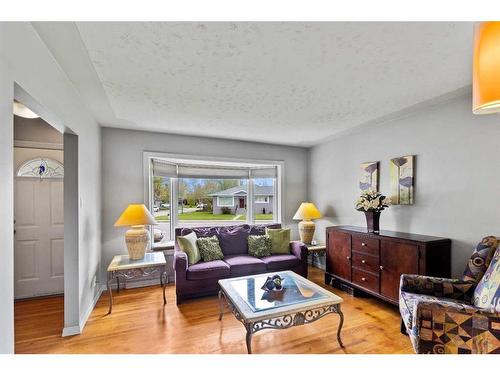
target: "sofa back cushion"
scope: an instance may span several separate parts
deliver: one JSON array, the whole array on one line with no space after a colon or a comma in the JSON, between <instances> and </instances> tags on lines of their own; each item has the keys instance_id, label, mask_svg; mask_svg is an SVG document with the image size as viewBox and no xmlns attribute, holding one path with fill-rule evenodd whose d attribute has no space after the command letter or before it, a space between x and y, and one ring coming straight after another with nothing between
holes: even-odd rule
<instances>
[{"instance_id":1,"label":"sofa back cushion","mask_svg":"<svg viewBox=\"0 0 500 375\"><path fill-rule=\"evenodd\" d=\"M225 256L231 255L246 254L248 253L248 238L251 229L250 225L242 225L223 227L219 227L217 231L217 235L222 251Z\"/></svg>"},{"instance_id":2,"label":"sofa back cushion","mask_svg":"<svg viewBox=\"0 0 500 375\"><path fill-rule=\"evenodd\" d=\"M484 238L478 243L466 266L462 279L464 281L471 281L478 283L486 272L497 247L498 247L499 241L495 236L488 236Z\"/></svg>"},{"instance_id":3,"label":"sofa back cushion","mask_svg":"<svg viewBox=\"0 0 500 375\"><path fill-rule=\"evenodd\" d=\"M478 284L474 292L473 304L477 307L487 309L493 312L500 313L500 248L498 247L484 275Z\"/></svg>"}]
</instances>

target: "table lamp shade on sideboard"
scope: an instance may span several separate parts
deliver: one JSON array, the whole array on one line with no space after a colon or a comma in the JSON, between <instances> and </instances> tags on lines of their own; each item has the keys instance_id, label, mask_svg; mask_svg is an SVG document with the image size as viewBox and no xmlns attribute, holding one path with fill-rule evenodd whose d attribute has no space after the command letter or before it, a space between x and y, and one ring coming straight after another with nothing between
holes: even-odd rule
<instances>
[{"instance_id":1,"label":"table lamp shade on sideboard","mask_svg":"<svg viewBox=\"0 0 500 375\"><path fill-rule=\"evenodd\" d=\"M145 227L145 225L153 225L158 224L144 204L130 204L123 212L114 225L115 227L128 226L132 227L125 233L125 239L130 259L135 260L144 258L150 237L149 232Z\"/></svg>"},{"instance_id":2,"label":"table lamp shade on sideboard","mask_svg":"<svg viewBox=\"0 0 500 375\"><path fill-rule=\"evenodd\" d=\"M315 229L315 223L311 220L321 218L321 214L314 204L310 202L303 202L298 209L293 218L295 220L302 220L299 223L299 232L301 241L306 244L311 244L314 235Z\"/></svg>"}]
</instances>

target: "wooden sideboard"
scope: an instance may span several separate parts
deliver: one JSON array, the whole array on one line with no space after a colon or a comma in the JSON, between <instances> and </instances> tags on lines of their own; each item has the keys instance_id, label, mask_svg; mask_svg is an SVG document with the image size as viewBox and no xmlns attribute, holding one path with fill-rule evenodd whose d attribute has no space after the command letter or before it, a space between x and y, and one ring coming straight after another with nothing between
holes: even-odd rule
<instances>
[{"instance_id":1,"label":"wooden sideboard","mask_svg":"<svg viewBox=\"0 0 500 375\"><path fill-rule=\"evenodd\" d=\"M417 274L441 277L450 277L451 265L451 239L391 231L382 231L378 234L368 233L366 228L350 226L334 226L326 228L326 264L325 283L329 284L333 281L349 286L354 290L360 290L392 303L398 305L399 293L400 274Z\"/></svg>"}]
</instances>

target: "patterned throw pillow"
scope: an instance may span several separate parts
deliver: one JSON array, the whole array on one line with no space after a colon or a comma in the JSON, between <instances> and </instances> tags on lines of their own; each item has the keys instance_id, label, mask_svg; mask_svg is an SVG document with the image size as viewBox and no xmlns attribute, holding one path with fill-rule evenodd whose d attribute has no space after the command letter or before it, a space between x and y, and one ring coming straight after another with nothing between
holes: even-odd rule
<instances>
[{"instance_id":1,"label":"patterned throw pillow","mask_svg":"<svg viewBox=\"0 0 500 375\"><path fill-rule=\"evenodd\" d=\"M217 236L198 238L196 242L198 246L202 260L206 262L217 260L222 260L224 257Z\"/></svg>"},{"instance_id":2,"label":"patterned throw pillow","mask_svg":"<svg viewBox=\"0 0 500 375\"><path fill-rule=\"evenodd\" d=\"M489 309L492 312L500 313L500 248L498 248L486 272L474 291L474 304L476 307Z\"/></svg>"},{"instance_id":3,"label":"patterned throw pillow","mask_svg":"<svg viewBox=\"0 0 500 375\"><path fill-rule=\"evenodd\" d=\"M261 257L270 256L271 254L272 243L270 237L266 235L250 235L248 238L248 251L249 255L256 257Z\"/></svg>"},{"instance_id":4,"label":"patterned throw pillow","mask_svg":"<svg viewBox=\"0 0 500 375\"><path fill-rule=\"evenodd\" d=\"M500 241L494 236L489 236L482 239L482 240L476 247L468 262L462 278L463 281L473 281L477 283L481 280L489 265L497 247Z\"/></svg>"},{"instance_id":5,"label":"patterned throw pillow","mask_svg":"<svg viewBox=\"0 0 500 375\"><path fill-rule=\"evenodd\" d=\"M198 246L197 245L197 237L196 233L192 232L184 236L178 236L177 239L180 249L186 253L188 258L188 264L190 265L198 263L201 259Z\"/></svg>"}]
</instances>

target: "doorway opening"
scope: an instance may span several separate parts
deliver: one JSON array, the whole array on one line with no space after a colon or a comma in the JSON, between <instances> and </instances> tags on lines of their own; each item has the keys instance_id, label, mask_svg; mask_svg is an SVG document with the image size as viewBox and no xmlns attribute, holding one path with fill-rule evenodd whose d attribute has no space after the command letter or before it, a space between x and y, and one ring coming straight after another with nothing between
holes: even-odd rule
<instances>
[{"instance_id":1,"label":"doorway opening","mask_svg":"<svg viewBox=\"0 0 500 375\"><path fill-rule=\"evenodd\" d=\"M19 327L27 324L32 327L29 339L33 339L39 332L34 327L44 326L44 332L48 329L59 335L64 325L64 153L64 135L23 104L15 100L13 104L14 148L14 292L15 333L17 342L24 333ZM55 313L44 318L41 325L41 316L33 318L33 303L35 299L40 313L47 314L49 305Z\"/></svg>"}]
</instances>

